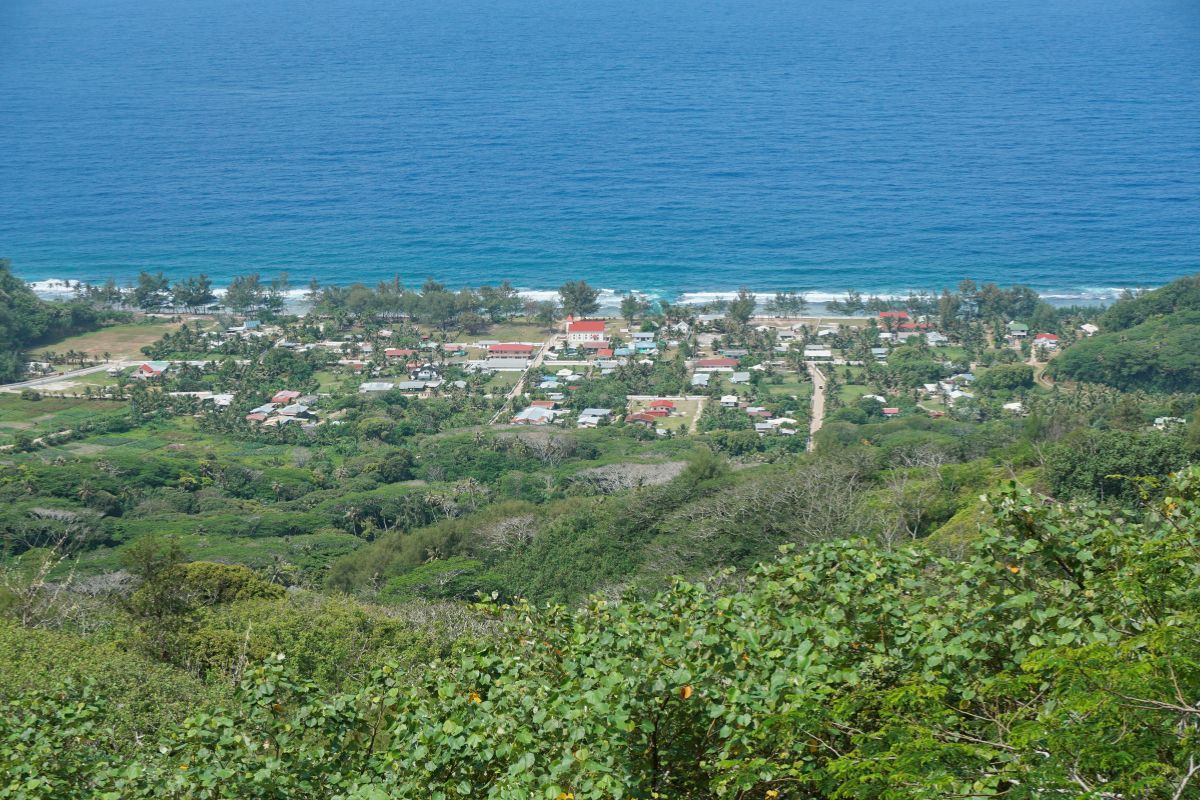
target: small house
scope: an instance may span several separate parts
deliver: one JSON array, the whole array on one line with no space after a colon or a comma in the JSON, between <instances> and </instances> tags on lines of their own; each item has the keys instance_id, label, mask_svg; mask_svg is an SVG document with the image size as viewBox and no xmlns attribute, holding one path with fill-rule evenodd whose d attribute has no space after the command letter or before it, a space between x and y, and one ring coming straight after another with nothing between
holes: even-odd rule
<instances>
[{"instance_id":1,"label":"small house","mask_svg":"<svg viewBox=\"0 0 1200 800\"><path fill-rule=\"evenodd\" d=\"M727 371L732 372L738 365L738 359L729 357L699 358L695 363L695 370L716 371Z\"/></svg>"},{"instance_id":2,"label":"small house","mask_svg":"<svg viewBox=\"0 0 1200 800\"><path fill-rule=\"evenodd\" d=\"M169 361L148 361L140 364L131 375L132 378L144 380L156 378L160 377L168 371L171 365Z\"/></svg>"},{"instance_id":3,"label":"small house","mask_svg":"<svg viewBox=\"0 0 1200 800\"><path fill-rule=\"evenodd\" d=\"M586 408L581 411L577 424L579 428L593 428L598 426L608 419L611 415L611 410L602 408Z\"/></svg>"},{"instance_id":4,"label":"small house","mask_svg":"<svg viewBox=\"0 0 1200 800\"><path fill-rule=\"evenodd\" d=\"M300 391L282 390L275 393L271 398L271 402L275 403L286 404L290 403L301 395Z\"/></svg>"},{"instance_id":5,"label":"small house","mask_svg":"<svg viewBox=\"0 0 1200 800\"><path fill-rule=\"evenodd\" d=\"M517 413L511 420L513 424L536 425L543 425L548 424L554 421L557 415L555 410L532 405Z\"/></svg>"},{"instance_id":6,"label":"small house","mask_svg":"<svg viewBox=\"0 0 1200 800\"><path fill-rule=\"evenodd\" d=\"M289 417L306 417L311 416L311 412L308 406L301 404L290 404L278 410L278 414Z\"/></svg>"}]
</instances>

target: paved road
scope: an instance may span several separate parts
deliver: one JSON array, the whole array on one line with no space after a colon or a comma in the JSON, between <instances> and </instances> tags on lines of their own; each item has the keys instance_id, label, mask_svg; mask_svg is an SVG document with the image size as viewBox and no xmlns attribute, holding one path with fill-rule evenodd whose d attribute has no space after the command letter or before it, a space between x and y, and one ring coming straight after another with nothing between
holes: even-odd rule
<instances>
[{"instance_id":1,"label":"paved road","mask_svg":"<svg viewBox=\"0 0 1200 800\"><path fill-rule=\"evenodd\" d=\"M514 400L523 392L527 378L531 371L540 368L549 350L559 338L559 334L552 334L542 345L533 359L510 391L505 397L503 404L489 423L495 425L511 406Z\"/></svg>"},{"instance_id":2,"label":"paved road","mask_svg":"<svg viewBox=\"0 0 1200 800\"><path fill-rule=\"evenodd\" d=\"M125 362L111 362L62 373L56 373L25 381L0 386L0 391L7 392L18 392L23 389L57 383L92 374L114 367L125 367Z\"/></svg>"},{"instance_id":3,"label":"paved road","mask_svg":"<svg viewBox=\"0 0 1200 800\"><path fill-rule=\"evenodd\" d=\"M810 421L810 435L807 448L810 452L815 450L816 444L816 435L822 427L825 413L826 378L814 362L806 362L807 369L813 381L814 389L811 402Z\"/></svg>"}]
</instances>

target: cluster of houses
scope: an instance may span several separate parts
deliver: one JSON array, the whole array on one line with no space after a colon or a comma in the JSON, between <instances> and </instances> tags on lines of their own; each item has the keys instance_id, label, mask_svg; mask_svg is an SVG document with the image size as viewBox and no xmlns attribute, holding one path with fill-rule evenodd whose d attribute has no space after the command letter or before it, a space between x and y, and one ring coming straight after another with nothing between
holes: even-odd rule
<instances>
[{"instance_id":1,"label":"cluster of houses","mask_svg":"<svg viewBox=\"0 0 1200 800\"><path fill-rule=\"evenodd\" d=\"M1009 321L1006 326L1008 340L1010 344L1016 345L1029 337L1030 329L1028 325L1015 321ZM1055 333L1039 332L1032 337L1032 345L1034 349L1055 350L1059 344L1059 338ZM1090 336L1099 329L1094 325L1086 324L1080 329ZM1090 334L1084 328L1092 329Z\"/></svg>"},{"instance_id":2,"label":"cluster of houses","mask_svg":"<svg viewBox=\"0 0 1200 800\"><path fill-rule=\"evenodd\" d=\"M555 423L570 415L572 411L560 407L557 400L533 400L529 406L512 416L510 420L511 424L526 425L545 425ZM637 424L656 429L662 419L678 413L676 401L665 398L656 398L649 401L643 409L625 414L622 420L628 424ZM595 428L614 421L614 416L611 410L606 408L585 408L579 412L576 422L577 428Z\"/></svg>"},{"instance_id":3,"label":"cluster of houses","mask_svg":"<svg viewBox=\"0 0 1200 800\"><path fill-rule=\"evenodd\" d=\"M557 400L533 400L530 405L513 416L510 420L511 424L526 425L545 425L554 423L568 416L571 412L567 409L561 408ZM612 410L601 408L585 408L579 414L575 424L579 428L595 428L612 420Z\"/></svg>"},{"instance_id":4,"label":"cluster of houses","mask_svg":"<svg viewBox=\"0 0 1200 800\"><path fill-rule=\"evenodd\" d=\"M362 394L381 393L396 390L411 396L429 397L437 390L448 384L443 377L441 368L431 363L422 363L414 361L407 364L409 379L405 380L373 380L360 383L358 391ZM467 386L465 381L458 380L450 382L450 386L461 389Z\"/></svg>"},{"instance_id":5,"label":"cluster of houses","mask_svg":"<svg viewBox=\"0 0 1200 800\"><path fill-rule=\"evenodd\" d=\"M950 406L962 401L974 399L975 393L966 390L976 381L976 375L969 373L959 373L935 383L926 383L922 387L927 399L942 399Z\"/></svg>"},{"instance_id":6,"label":"cluster of houses","mask_svg":"<svg viewBox=\"0 0 1200 800\"><path fill-rule=\"evenodd\" d=\"M245 417L246 421L269 427L290 424L300 424L308 427L316 424L316 414L314 407L319 399L314 395L303 395L299 391L287 390L280 390L273 395L270 401L251 410Z\"/></svg>"},{"instance_id":7,"label":"cluster of houses","mask_svg":"<svg viewBox=\"0 0 1200 800\"><path fill-rule=\"evenodd\" d=\"M736 395L722 395L719 401L722 408L743 409L747 415L753 419L754 430L761 435L775 434L786 435L796 435L797 420L789 417L775 417L773 413L765 407L752 405Z\"/></svg>"},{"instance_id":8,"label":"cluster of houses","mask_svg":"<svg viewBox=\"0 0 1200 800\"><path fill-rule=\"evenodd\" d=\"M918 321L912 320L906 311L883 311L878 314L878 320L881 326L878 335L879 340L900 344L908 343L910 340L923 338L926 344L939 347L949 345L949 339L943 334L936 330L933 324L927 321Z\"/></svg>"}]
</instances>

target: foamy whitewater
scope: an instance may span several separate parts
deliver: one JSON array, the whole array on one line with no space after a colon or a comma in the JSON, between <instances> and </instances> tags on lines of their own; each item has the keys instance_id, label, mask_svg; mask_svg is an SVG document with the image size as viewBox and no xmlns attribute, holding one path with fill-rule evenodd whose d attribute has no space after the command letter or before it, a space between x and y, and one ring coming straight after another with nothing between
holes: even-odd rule
<instances>
[{"instance_id":1,"label":"foamy whitewater","mask_svg":"<svg viewBox=\"0 0 1200 800\"><path fill-rule=\"evenodd\" d=\"M1055 306L1084 305L1107 305L1121 295L1126 289L1108 288L1086 290L1078 293L1064 292L1053 292L1041 295L1044 300ZM733 298L738 290L704 292L686 292L670 295L660 292L650 292L632 289L633 294L652 302L661 299L680 305L701 306ZM78 280L48 279L28 283L33 291L42 298L52 300L71 299L77 295ZM618 315L621 299L625 293L613 289L601 288L598 297L600 315L613 316ZM307 288L292 288L284 292L285 306L292 313L304 313L309 307ZM827 303L846 299L846 293L817 292L803 292L813 313L823 313ZM528 302L559 301L558 290L518 288L518 294ZM902 299L921 290L870 293L886 299ZM769 300L774 292L756 292L760 305ZM225 287L214 287L214 293L219 298L224 297Z\"/></svg>"}]
</instances>

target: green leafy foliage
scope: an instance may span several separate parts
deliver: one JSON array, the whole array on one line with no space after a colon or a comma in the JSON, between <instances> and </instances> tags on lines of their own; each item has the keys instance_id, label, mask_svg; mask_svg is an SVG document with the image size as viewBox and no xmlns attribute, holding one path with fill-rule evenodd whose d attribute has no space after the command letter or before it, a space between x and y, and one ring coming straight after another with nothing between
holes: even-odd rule
<instances>
[{"instance_id":1,"label":"green leafy foliage","mask_svg":"<svg viewBox=\"0 0 1200 800\"><path fill-rule=\"evenodd\" d=\"M231 705L198 712L125 760L115 757L108 734L109 700L84 684L15 696L0 717L0 796L275 798L461 797L504 798L851 798L1008 797L1026 800L1051 796L1177 798L1194 793L1200 647L1192 633L1200 619L1200 471L1172 480L1161 500L1119 516L1090 503L1059 507L1013 487L993 498L990 525L959 561L912 549L886 550L861 540L840 540L761 566L741 580L726 574L715 588L681 581L649 601L593 599L581 610L484 607L500 626L495 636L463 653L411 671L385 663L359 687L329 693L278 654L246 674Z\"/></svg>"},{"instance_id":2,"label":"green leafy foliage","mask_svg":"<svg viewBox=\"0 0 1200 800\"><path fill-rule=\"evenodd\" d=\"M1055 377L1104 384L1128 391L1136 389L1155 391L1200 391L1200 350L1195 345L1200 339L1200 310L1187 310L1159 317L1154 317L1124 330L1102 333L1076 343L1051 362L1050 370Z\"/></svg>"},{"instance_id":3,"label":"green leafy foliage","mask_svg":"<svg viewBox=\"0 0 1200 800\"><path fill-rule=\"evenodd\" d=\"M1055 495L1063 497L1092 497L1098 499L1116 499L1128 502L1137 498L1146 485L1134 483L1131 478L1162 476L1184 467L1188 458L1182 437L1154 431L1142 432L1079 430L1069 434L1049 450L1046 462L1046 479Z\"/></svg>"},{"instance_id":4,"label":"green leafy foliage","mask_svg":"<svg viewBox=\"0 0 1200 800\"><path fill-rule=\"evenodd\" d=\"M49 303L38 299L27 284L12 274L9 261L0 258L0 383L7 383L18 379L24 371L24 356L27 347L61 338L95 327L99 321L99 314L89 306L77 303Z\"/></svg>"}]
</instances>

